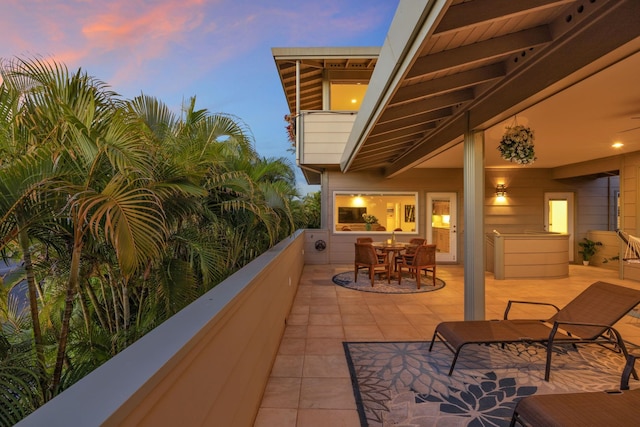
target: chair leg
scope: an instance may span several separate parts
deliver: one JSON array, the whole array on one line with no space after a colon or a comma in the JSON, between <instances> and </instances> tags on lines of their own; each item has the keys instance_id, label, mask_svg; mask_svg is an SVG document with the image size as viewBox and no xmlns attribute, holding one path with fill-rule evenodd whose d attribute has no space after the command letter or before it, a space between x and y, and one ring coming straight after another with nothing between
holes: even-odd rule
<instances>
[{"instance_id":1,"label":"chair leg","mask_svg":"<svg viewBox=\"0 0 640 427\"><path fill-rule=\"evenodd\" d=\"M357 283L358 273L358 268L357 264L354 264L355 276L355 283Z\"/></svg>"},{"instance_id":2,"label":"chair leg","mask_svg":"<svg viewBox=\"0 0 640 427\"><path fill-rule=\"evenodd\" d=\"M375 271L373 267L370 267L369 270L370 274L371 286L374 287Z\"/></svg>"},{"instance_id":3,"label":"chair leg","mask_svg":"<svg viewBox=\"0 0 640 427\"><path fill-rule=\"evenodd\" d=\"M629 379L631 374L634 370L635 361L637 356L631 355L627 355L627 361L625 365L621 379L621 383L620 388L622 390L629 390Z\"/></svg>"},{"instance_id":4,"label":"chair leg","mask_svg":"<svg viewBox=\"0 0 640 427\"><path fill-rule=\"evenodd\" d=\"M434 288L436 285L436 268L434 265L433 270L433 277L432 279Z\"/></svg>"},{"instance_id":5,"label":"chair leg","mask_svg":"<svg viewBox=\"0 0 640 427\"><path fill-rule=\"evenodd\" d=\"M419 291L421 283L420 282L421 276L420 271L417 267L416 270L416 278L417 288Z\"/></svg>"}]
</instances>

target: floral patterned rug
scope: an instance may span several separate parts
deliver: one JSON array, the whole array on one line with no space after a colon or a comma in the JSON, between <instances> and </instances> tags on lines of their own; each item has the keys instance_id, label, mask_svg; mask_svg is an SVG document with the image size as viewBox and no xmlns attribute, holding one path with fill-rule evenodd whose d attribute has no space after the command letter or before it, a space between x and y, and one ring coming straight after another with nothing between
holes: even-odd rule
<instances>
[{"instance_id":1,"label":"floral patterned rug","mask_svg":"<svg viewBox=\"0 0 640 427\"><path fill-rule=\"evenodd\" d=\"M624 362L623 356L596 345L581 345L577 350L571 347L558 347L553 356L550 382L544 382L545 350L540 346L508 345L503 349L498 345L470 345L461 353L452 376L447 376L453 354L438 340L430 353L429 342L345 342L344 347L351 374L354 392L362 426L439 426L508 426L516 403L522 397L538 393L561 393L618 389ZM631 378L630 388L640 388L640 382Z\"/></svg>"},{"instance_id":2,"label":"floral patterned rug","mask_svg":"<svg viewBox=\"0 0 640 427\"><path fill-rule=\"evenodd\" d=\"M393 277L388 284L385 276L375 275L373 288L367 271L359 270L357 283L354 279L354 271L345 272L335 275L332 280L335 284L347 288L366 292L385 293L410 293L429 292L441 289L445 286L445 282L441 279L436 277L436 284L434 287L432 276L425 277L423 274L421 277L421 288L417 289L416 280L406 272L402 275L402 281L399 285L397 277Z\"/></svg>"}]
</instances>

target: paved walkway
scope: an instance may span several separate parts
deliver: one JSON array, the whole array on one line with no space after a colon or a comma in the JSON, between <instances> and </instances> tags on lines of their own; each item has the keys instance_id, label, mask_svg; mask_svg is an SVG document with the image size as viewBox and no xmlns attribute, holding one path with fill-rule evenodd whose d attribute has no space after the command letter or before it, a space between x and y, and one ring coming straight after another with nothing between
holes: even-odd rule
<instances>
[{"instance_id":1,"label":"paved walkway","mask_svg":"<svg viewBox=\"0 0 640 427\"><path fill-rule=\"evenodd\" d=\"M287 325L254 427L356 427L360 426L342 341L381 341L430 340L436 325L442 320L463 320L463 266L438 266L438 277L446 282L445 288L434 292L399 295L379 294L350 290L335 285L330 279L336 274L354 268L349 265L307 265L304 269L297 295L287 321ZM492 274L486 275L486 318L491 319L502 318L507 301L511 299L552 302L561 307L590 284L600 280L640 289L640 282L618 279L617 271L581 265L570 265L570 278L554 280L494 280ZM616 327L626 340L640 345L640 318L626 316ZM542 308L534 308L521 312L522 317L548 317L550 313Z\"/></svg>"}]
</instances>

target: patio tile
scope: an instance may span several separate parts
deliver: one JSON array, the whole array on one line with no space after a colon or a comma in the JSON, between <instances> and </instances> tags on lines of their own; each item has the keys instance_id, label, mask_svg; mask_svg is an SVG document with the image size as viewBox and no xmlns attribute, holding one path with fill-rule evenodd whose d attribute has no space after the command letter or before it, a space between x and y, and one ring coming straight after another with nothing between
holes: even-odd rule
<instances>
[{"instance_id":1,"label":"patio tile","mask_svg":"<svg viewBox=\"0 0 640 427\"><path fill-rule=\"evenodd\" d=\"M383 340L384 336L380 329L377 325L346 325L344 326L346 341L352 341Z\"/></svg>"},{"instance_id":2,"label":"patio tile","mask_svg":"<svg viewBox=\"0 0 640 427\"><path fill-rule=\"evenodd\" d=\"M336 354L344 356L344 352L343 339L331 338L308 338L306 341L306 349L305 351L307 355L321 355Z\"/></svg>"},{"instance_id":3,"label":"patio tile","mask_svg":"<svg viewBox=\"0 0 640 427\"><path fill-rule=\"evenodd\" d=\"M297 409L265 408L260 408L253 427L271 427L275 426L282 427L297 427L297 421L298 413Z\"/></svg>"},{"instance_id":4,"label":"patio tile","mask_svg":"<svg viewBox=\"0 0 640 427\"><path fill-rule=\"evenodd\" d=\"M302 372L304 360L304 354L296 355L292 355L278 354L276 357L271 373L271 377L300 377Z\"/></svg>"},{"instance_id":5,"label":"patio tile","mask_svg":"<svg viewBox=\"0 0 640 427\"><path fill-rule=\"evenodd\" d=\"M360 426L343 347L343 341L430 341L436 325L443 320L464 320L464 273L461 265L444 265L438 267L438 274L447 284L443 289L433 292L403 295L360 292L338 287L328 279L339 272L349 270L350 266L306 266L283 336L254 427L269 427ZM508 299L552 301L561 307L592 282L601 280L628 285L640 289L640 283L618 279L616 271L571 265L569 278L549 281L517 280L496 281L491 274L486 274L486 300L485 313L487 318L501 318ZM626 316L616 326L626 341L635 344L640 344L640 318ZM548 317L548 313L542 315L539 307L528 307L520 310L520 317L537 316Z\"/></svg>"},{"instance_id":6,"label":"patio tile","mask_svg":"<svg viewBox=\"0 0 640 427\"><path fill-rule=\"evenodd\" d=\"M342 325L342 319L340 314L324 314L321 313L317 314L309 314L309 325Z\"/></svg>"},{"instance_id":7,"label":"patio tile","mask_svg":"<svg viewBox=\"0 0 640 427\"><path fill-rule=\"evenodd\" d=\"M306 338L299 338L283 337L280 346L278 350L278 354L287 355L304 355L306 348Z\"/></svg>"},{"instance_id":8,"label":"patio tile","mask_svg":"<svg viewBox=\"0 0 640 427\"><path fill-rule=\"evenodd\" d=\"M265 390L261 405L261 408L290 408L294 409L299 407L299 401L301 386L301 378L277 378L271 377Z\"/></svg>"},{"instance_id":9,"label":"patio tile","mask_svg":"<svg viewBox=\"0 0 640 427\"><path fill-rule=\"evenodd\" d=\"M336 378L341 377L350 378L349 372L345 356L343 355L305 355L302 377L313 377Z\"/></svg>"},{"instance_id":10,"label":"patio tile","mask_svg":"<svg viewBox=\"0 0 640 427\"><path fill-rule=\"evenodd\" d=\"M307 336L311 338L344 338L344 332L342 326L329 325L309 325L308 327Z\"/></svg>"},{"instance_id":11,"label":"patio tile","mask_svg":"<svg viewBox=\"0 0 640 427\"><path fill-rule=\"evenodd\" d=\"M303 378L300 390L300 408L347 409L352 410L356 407L350 378Z\"/></svg>"},{"instance_id":12,"label":"patio tile","mask_svg":"<svg viewBox=\"0 0 640 427\"><path fill-rule=\"evenodd\" d=\"M297 427L325 427L329 426L334 427L360 427L360 422L358 412L355 410L340 410L318 409L300 409L298 415L298 422ZM273 424L273 426L277 425L280 426L280 424Z\"/></svg>"}]
</instances>

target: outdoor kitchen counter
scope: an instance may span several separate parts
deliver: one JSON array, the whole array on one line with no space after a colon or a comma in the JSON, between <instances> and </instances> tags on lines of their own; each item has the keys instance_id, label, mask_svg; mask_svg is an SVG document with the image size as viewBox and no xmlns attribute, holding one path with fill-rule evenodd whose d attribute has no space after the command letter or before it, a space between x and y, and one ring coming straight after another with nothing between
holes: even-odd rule
<instances>
[{"instance_id":1,"label":"outdoor kitchen counter","mask_svg":"<svg viewBox=\"0 0 640 427\"><path fill-rule=\"evenodd\" d=\"M569 277L569 234L542 233L493 234L493 270L495 279L540 279Z\"/></svg>"}]
</instances>

